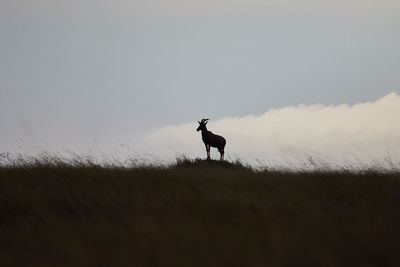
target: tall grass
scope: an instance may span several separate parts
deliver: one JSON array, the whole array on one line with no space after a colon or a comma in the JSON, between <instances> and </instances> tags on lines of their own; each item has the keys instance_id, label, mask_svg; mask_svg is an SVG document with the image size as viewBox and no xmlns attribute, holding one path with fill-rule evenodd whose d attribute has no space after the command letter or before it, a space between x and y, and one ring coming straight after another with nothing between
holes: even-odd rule
<instances>
[{"instance_id":1,"label":"tall grass","mask_svg":"<svg viewBox=\"0 0 400 267\"><path fill-rule=\"evenodd\" d=\"M400 174L396 172L382 172L374 170L366 170L362 172L321 170L298 172L267 169L256 170L240 162L225 162L194 160L180 157L175 164L159 165L145 165L135 164L125 167L115 164L105 166L87 159L77 158L71 162L50 156L39 159L25 159L0 167L0 266L256 266L400 266L398 247L400 240Z\"/></svg>"}]
</instances>

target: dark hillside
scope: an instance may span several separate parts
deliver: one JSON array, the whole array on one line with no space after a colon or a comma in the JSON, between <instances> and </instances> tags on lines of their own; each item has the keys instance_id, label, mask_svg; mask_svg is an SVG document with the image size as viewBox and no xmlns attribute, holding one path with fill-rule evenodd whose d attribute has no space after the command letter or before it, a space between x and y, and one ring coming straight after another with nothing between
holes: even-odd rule
<instances>
[{"instance_id":1,"label":"dark hillside","mask_svg":"<svg viewBox=\"0 0 400 267\"><path fill-rule=\"evenodd\" d=\"M400 174L387 174L375 172L356 174L345 172L286 173L282 172L256 172L239 164L183 160L168 168L147 167L125 168L80 167L65 165L51 166L41 165L0 169L0 266L243 266L400 266L399 246L400 242Z\"/></svg>"}]
</instances>

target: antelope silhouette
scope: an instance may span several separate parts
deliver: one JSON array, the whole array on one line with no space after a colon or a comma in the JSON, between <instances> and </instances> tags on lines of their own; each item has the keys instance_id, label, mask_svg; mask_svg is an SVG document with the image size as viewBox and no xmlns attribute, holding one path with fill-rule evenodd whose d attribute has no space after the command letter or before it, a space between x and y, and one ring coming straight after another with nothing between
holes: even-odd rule
<instances>
[{"instance_id":1,"label":"antelope silhouette","mask_svg":"<svg viewBox=\"0 0 400 267\"><path fill-rule=\"evenodd\" d=\"M220 153L220 161L224 160L224 150L226 143L226 139L221 136L214 134L210 131L207 130L206 124L207 124L209 119L202 119L201 122L197 122L199 123L199 128L198 126L197 131L201 131L202 135L202 139L205 145L207 153L207 160L211 159L210 158L210 147L216 147Z\"/></svg>"}]
</instances>

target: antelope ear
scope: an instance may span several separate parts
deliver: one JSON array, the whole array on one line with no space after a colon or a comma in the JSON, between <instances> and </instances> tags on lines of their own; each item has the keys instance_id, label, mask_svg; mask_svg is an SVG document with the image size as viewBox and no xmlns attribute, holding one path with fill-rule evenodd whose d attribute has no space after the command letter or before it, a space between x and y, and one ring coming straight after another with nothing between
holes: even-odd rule
<instances>
[{"instance_id":1,"label":"antelope ear","mask_svg":"<svg viewBox=\"0 0 400 267\"><path fill-rule=\"evenodd\" d=\"M209 122L207 121L203 124L205 125Z\"/></svg>"},{"instance_id":2,"label":"antelope ear","mask_svg":"<svg viewBox=\"0 0 400 267\"><path fill-rule=\"evenodd\" d=\"M199 121L197 122L200 124L201 124Z\"/></svg>"}]
</instances>

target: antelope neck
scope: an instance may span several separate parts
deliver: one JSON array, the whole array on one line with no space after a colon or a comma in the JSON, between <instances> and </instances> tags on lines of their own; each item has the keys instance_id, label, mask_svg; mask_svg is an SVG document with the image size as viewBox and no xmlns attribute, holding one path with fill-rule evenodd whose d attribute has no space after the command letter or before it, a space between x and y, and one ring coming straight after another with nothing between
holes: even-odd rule
<instances>
[{"instance_id":1,"label":"antelope neck","mask_svg":"<svg viewBox=\"0 0 400 267\"><path fill-rule=\"evenodd\" d=\"M202 133L202 137L205 138L207 137L208 131L205 125L204 127L201 131Z\"/></svg>"}]
</instances>

